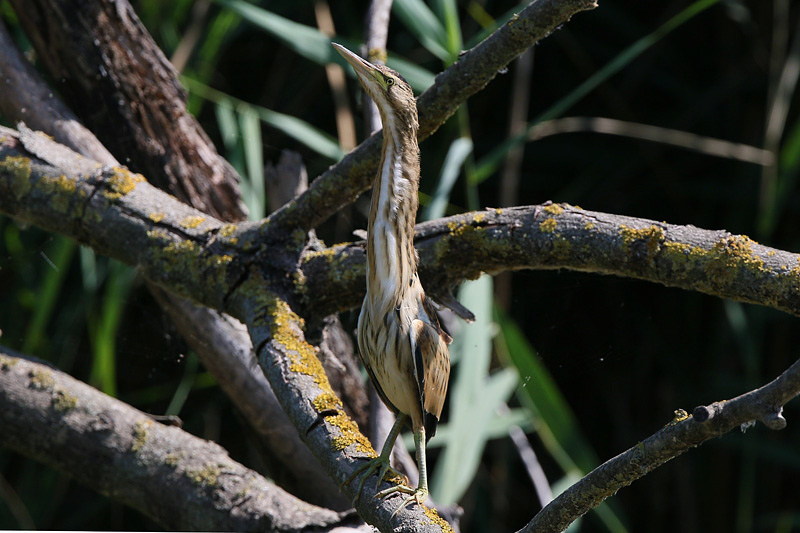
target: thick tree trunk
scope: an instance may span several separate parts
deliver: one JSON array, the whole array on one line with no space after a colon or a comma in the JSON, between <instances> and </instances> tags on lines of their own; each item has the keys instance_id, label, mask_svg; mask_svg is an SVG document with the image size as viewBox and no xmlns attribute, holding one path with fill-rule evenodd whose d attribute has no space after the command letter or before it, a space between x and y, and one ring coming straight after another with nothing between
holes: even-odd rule
<instances>
[{"instance_id":1,"label":"thick tree trunk","mask_svg":"<svg viewBox=\"0 0 800 533\"><path fill-rule=\"evenodd\" d=\"M105 0L82 2L74 0L11 0L12 4L28 37L66 102L122 164L149 177L157 187L168 191L192 206L223 220L231 221L245 219L246 209L240 199L236 172L218 153L208 137L186 108L184 90L177 79L177 73L142 25L128 2Z\"/></svg>"}]
</instances>

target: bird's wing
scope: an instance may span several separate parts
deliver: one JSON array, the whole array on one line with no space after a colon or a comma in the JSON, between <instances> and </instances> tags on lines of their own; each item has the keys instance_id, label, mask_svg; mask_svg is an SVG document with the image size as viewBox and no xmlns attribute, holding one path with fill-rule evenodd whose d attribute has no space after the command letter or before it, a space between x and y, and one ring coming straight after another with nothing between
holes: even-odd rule
<instances>
[{"instance_id":1,"label":"bird's wing","mask_svg":"<svg viewBox=\"0 0 800 533\"><path fill-rule=\"evenodd\" d=\"M414 358L415 374L419 388L422 409L427 439L435 434L437 424L441 414L448 387L450 368L450 359L448 345L449 336L438 327L438 321L432 324L416 318L412 323L412 346L414 350Z\"/></svg>"}]
</instances>

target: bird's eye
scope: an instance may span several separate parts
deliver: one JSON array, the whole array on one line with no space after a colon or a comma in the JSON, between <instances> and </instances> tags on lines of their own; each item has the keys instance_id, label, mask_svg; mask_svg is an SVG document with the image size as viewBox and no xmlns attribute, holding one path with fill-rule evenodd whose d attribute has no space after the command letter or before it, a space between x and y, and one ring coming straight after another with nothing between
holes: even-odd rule
<instances>
[{"instance_id":1,"label":"bird's eye","mask_svg":"<svg viewBox=\"0 0 800 533\"><path fill-rule=\"evenodd\" d=\"M385 80L387 87L389 87L394 86L395 82L394 78L389 77L385 78Z\"/></svg>"}]
</instances>

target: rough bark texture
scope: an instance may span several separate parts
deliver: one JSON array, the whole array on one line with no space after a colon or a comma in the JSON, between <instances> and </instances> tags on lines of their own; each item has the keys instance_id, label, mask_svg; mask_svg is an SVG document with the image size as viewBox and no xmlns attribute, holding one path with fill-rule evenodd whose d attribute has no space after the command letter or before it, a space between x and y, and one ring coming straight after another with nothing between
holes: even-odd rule
<instances>
[{"instance_id":1,"label":"rough bark texture","mask_svg":"<svg viewBox=\"0 0 800 533\"><path fill-rule=\"evenodd\" d=\"M229 458L226 451L217 444L193 436L175 427L159 424L147 415L47 365L20 357L3 349L0 359L0 445L34 458L61 470L95 490L139 510L166 528L178 530L296 531L306 528L325 528L342 523L339 513L310 505L276 487L257 474Z\"/></svg>"},{"instance_id":2,"label":"rough bark texture","mask_svg":"<svg viewBox=\"0 0 800 533\"><path fill-rule=\"evenodd\" d=\"M153 183L193 206L224 220L241 220L247 214L238 192L238 177L232 167L219 155L208 137L186 108L184 90L177 79L177 73L139 21L128 2L107 0L89 2L74 0L11 0L20 22L63 97L84 123L92 125L93 132L118 160L133 170L146 174Z\"/></svg>"},{"instance_id":3,"label":"rough bark texture","mask_svg":"<svg viewBox=\"0 0 800 533\"><path fill-rule=\"evenodd\" d=\"M242 415L260 442L259 449L271 477L283 488L311 503L340 511L350 508L350 503L322 469L307 447L298 437L296 428L290 423L265 377L255 361L252 344L245 328L240 322L205 307L194 305L182 298L171 295L162 289L154 288L153 293L171 317L205 367L215 378ZM216 315L210 318L203 315Z\"/></svg>"},{"instance_id":4,"label":"rough bark texture","mask_svg":"<svg viewBox=\"0 0 800 533\"><path fill-rule=\"evenodd\" d=\"M350 244L310 253L299 271L292 251L258 240L264 229L258 224L235 226L203 216L122 169L104 168L35 133L0 130L0 210L18 219L67 234L139 268L150 279L234 315L246 324L261 366L286 413L335 483L344 483L363 459L375 453L334 393L313 346L306 341L303 320L289 303L310 293L320 283L335 287L363 275L363 250ZM505 268L567 268L640 278L769 306L800 316L798 255L762 246L743 236L593 212L551 203L543 205L464 214L420 226L416 234L426 275L438 285L446 285L453 276L476 276L480 271L497 272ZM375 485L367 483L357 505L359 513L371 523L408 530L436 516L424 508L405 509L392 519L396 498L374 502ZM304 316L328 314L334 305L319 298L302 305ZM328 274L314 280L309 262L324 260ZM352 483L342 487L349 499L356 496ZM439 521L430 530L446 527Z\"/></svg>"},{"instance_id":5,"label":"rough bark texture","mask_svg":"<svg viewBox=\"0 0 800 533\"><path fill-rule=\"evenodd\" d=\"M418 225L415 241L420 257L420 273L423 283L439 292L464 279L477 278L482 271L491 274L524 268L551 269L561 268L641 279L737 300L770 306L800 317L800 270L797 266L798 255L760 245L746 236L630 217L589 211L565 204L549 204L489 210L458 215ZM320 313L355 308L363 297L364 243L344 243L322 252L305 254L302 266L307 294L314 294L313 305Z\"/></svg>"},{"instance_id":6,"label":"rough bark texture","mask_svg":"<svg viewBox=\"0 0 800 533\"><path fill-rule=\"evenodd\" d=\"M114 158L89 130L82 125L72 111L63 104L50 87L43 83L37 72L27 59L20 53L1 21L0 23L0 74L0 116L15 123L21 120L34 129L46 132L57 141L90 158L110 164L118 164Z\"/></svg>"}]
</instances>

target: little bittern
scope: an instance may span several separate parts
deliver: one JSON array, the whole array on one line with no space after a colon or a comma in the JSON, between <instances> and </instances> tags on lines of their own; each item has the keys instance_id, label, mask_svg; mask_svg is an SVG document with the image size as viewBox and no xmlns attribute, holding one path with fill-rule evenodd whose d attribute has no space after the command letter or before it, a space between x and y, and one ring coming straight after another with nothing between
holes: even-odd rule
<instances>
[{"instance_id":1,"label":"little bittern","mask_svg":"<svg viewBox=\"0 0 800 533\"><path fill-rule=\"evenodd\" d=\"M410 421L414 436L420 483L416 489L401 484L377 493L378 498L397 492L409 494L400 509L412 502L422 504L427 497L426 442L434 435L446 395L450 370L449 337L441 328L436 314L421 285L417 271L417 254L413 244L415 218L418 205L419 149L417 140L418 118L413 91L399 74L385 66L371 64L338 44L334 46L354 69L364 89L377 105L383 124L383 143L381 163L374 183L367 232L366 294L358 321L358 342L361 359L381 399L396 415L396 421L379 455L354 475L364 472L357 494L359 494L367 477L378 469L378 484L388 471L397 472L390 467L390 454L401 427Z\"/></svg>"}]
</instances>

